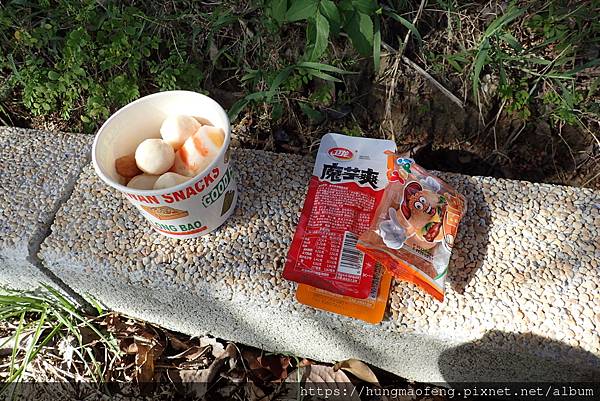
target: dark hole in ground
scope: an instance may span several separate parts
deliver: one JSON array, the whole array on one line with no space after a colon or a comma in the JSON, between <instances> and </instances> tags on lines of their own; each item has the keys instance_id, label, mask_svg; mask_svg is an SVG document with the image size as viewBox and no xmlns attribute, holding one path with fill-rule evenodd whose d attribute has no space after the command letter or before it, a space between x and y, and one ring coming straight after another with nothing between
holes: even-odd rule
<instances>
[{"instance_id":1,"label":"dark hole in ground","mask_svg":"<svg viewBox=\"0 0 600 401\"><path fill-rule=\"evenodd\" d=\"M14 113L6 112L2 111L0 106L0 125L6 126L10 126L24 128L31 128L31 122L23 115L18 115Z\"/></svg>"},{"instance_id":2,"label":"dark hole in ground","mask_svg":"<svg viewBox=\"0 0 600 401\"><path fill-rule=\"evenodd\" d=\"M465 150L439 149L433 149L431 143L415 152L412 157L418 164L427 169L463 174L474 176L490 176L498 178L506 178L507 175L502 167L489 163L476 154Z\"/></svg>"}]
</instances>

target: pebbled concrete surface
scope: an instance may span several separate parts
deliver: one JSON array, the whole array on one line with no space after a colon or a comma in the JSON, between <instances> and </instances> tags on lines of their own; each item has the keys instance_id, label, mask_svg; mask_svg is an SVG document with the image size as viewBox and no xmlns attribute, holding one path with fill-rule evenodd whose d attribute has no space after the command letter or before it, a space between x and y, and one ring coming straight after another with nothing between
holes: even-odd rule
<instances>
[{"instance_id":1,"label":"pebbled concrete surface","mask_svg":"<svg viewBox=\"0 0 600 401\"><path fill-rule=\"evenodd\" d=\"M81 294L89 294L111 309L193 335L208 334L276 351L286 351L323 361L356 357L412 380L435 382L467 380L498 381L567 381L600 379L600 341L598 336L600 301L598 294L600 279L598 232L600 225L600 195L598 191L452 174L441 175L469 199L469 209L460 228L449 276L449 288L445 302L439 305L411 285L397 282L392 289L387 316L382 324L375 326L300 305L294 300L295 285L281 278L283 263L300 213L313 161L299 156L238 149L232 152L241 193L236 213L218 231L194 240L173 240L156 234L123 197L99 181L90 165L85 168L72 195L58 212L49 237L42 244L40 257L48 268Z\"/></svg>"},{"instance_id":2,"label":"pebbled concrete surface","mask_svg":"<svg viewBox=\"0 0 600 401\"><path fill-rule=\"evenodd\" d=\"M89 151L93 140L92 136L5 127L0 127L0 287L21 290L33 290L41 283L60 285L54 279L52 274L39 264L37 257L40 243L46 236L55 214L62 202L69 196L81 170L89 161Z\"/></svg>"}]
</instances>

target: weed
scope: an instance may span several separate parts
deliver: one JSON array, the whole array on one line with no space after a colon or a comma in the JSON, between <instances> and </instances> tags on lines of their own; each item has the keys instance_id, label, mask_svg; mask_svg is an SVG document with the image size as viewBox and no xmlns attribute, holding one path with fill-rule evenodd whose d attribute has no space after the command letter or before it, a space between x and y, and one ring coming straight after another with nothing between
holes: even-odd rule
<instances>
[{"instance_id":1,"label":"weed","mask_svg":"<svg viewBox=\"0 0 600 401\"><path fill-rule=\"evenodd\" d=\"M96 359L94 351L90 343L85 341L82 333L85 329L94 338L94 342L101 342L110 355L116 355L120 353L113 338L99 329L94 322L96 318L86 316L79 312L75 305L51 287L44 286L45 292L38 294L25 294L18 292L4 291L0 296L0 320L7 321L17 319L17 327L13 335L5 340L4 345L11 342L12 346L8 376L4 380L4 384L0 389L0 394L10 390L14 397L19 390L18 383L21 383L26 370L38 354L48 347L56 347L61 340L67 344L71 344L71 338L75 338L75 345L70 345L73 356L73 364L85 369L79 373L99 383L103 381L104 373Z\"/></svg>"},{"instance_id":2,"label":"weed","mask_svg":"<svg viewBox=\"0 0 600 401\"><path fill-rule=\"evenodd\" d=\"M58 113L62 119L68 120L75 116L81 119L86 131L90 131L113 110L137 98L148 84L161 90L181 88L198 88L202 75L200 71L189 59L190 44L185 41L179 43L165 40L157 29L155 22L140 9L114 2L103 5L91 0L85 0L75 6L70 1L62 0L56 4L16 2L0 10L0 38L4 51L0 58L0 69L6 76L7 85L18 86L22 91L22 103L35 116ZM148 75L151 82L144 82Z\"/></svg>"},{"instance_id":3,"label":"weed","mask_svg":"<svg viewBox=\"0 0 600 401\"><path fill-rule=\"evenodd\" d=\"M270 104L272 112L271 118L278 119L281 115L282 96L289 98L312 123L323 121L324 115L316 108L330 106L335 88L324 89L325 85L316 85L318 89L307 96L296 97L290 94L308 86L314 81L341 82L341 76L352 72L340 66L345 62L327 55L327 49L333 47L333 41L341 37L347 37L355 50L362 56L372 58L375 71L379 70L381 54L381 28L384 16L400 23L420 40L421 38L415 26L396 12L394 8L380 5L376 0L344 0L337 2L329 0L300 0L296 1L278 0L267 0L267 14L272 21L266 25L280 30L284 25L306 20L306 36L305 51L294 63L276 71L268 72L254 69L247 71L242 80L254 88L262 86L269 89L250 93L236 103L230 110L230 118L235 119L240 112L252 104ZM323 63L323 59L328 59L330 64Z\"/></svg>"},{"instance_id":4,"label":"weed","mask_svg":"<svg viewBox=\"0 0 600 401\"><path fill-rule=\"evenodd\" d=\"M305 61L319 61L329 45L330 36L335 36L343 32L348 35L357 51L364 56L369 56L373 53L375 45L375 36L379 34L379 16L381 9L375 0L343 0L336 3L331 0L297 0L288 2L287 0L270 0L269 6L271 16L279 25L286 22L307 21L306 34L306 51L304 57Z\"/></svg>"},{"instance_id":5,"label":"weed","mask_svg":"<svg viewBox=\"0 0 600 401\"><path fill-rule=\"evenodd\" d=\"M255 87L259 82L266 81L268 89L250 94L241 99L230 108L229 115L232 120L236 119L239 113L251 103L267 103L276 105L280 103L280 98L286 91L279 90L281 87L294 90L306 84L315 77L330 82L340 82L340 79L331 74L347 74L349 72L330 65L307 61L304 61L299 63L288 66L275 73L267 75L258 70L250 70L242 79L242 81L251 81ZM318 112L309 107L305 101L299 101L298 105L308 118L315 119ZM275 110L279 110L278 106Z\"/></svg>"},{"instance_id":6,"label":"weed","mask_svg":"<svg viewBox=\"0 0 600 401\"><path fill-rule=\"evenodd\" d=\"M355 137L362 137L364 136L363 132L361 128L358 124L354 123L346 127L345 131L344 129L344 134Z\"/></svg>"},{"instance_id":7,"label":"weed","mask_svg":"<svg viewBox=\"0 0 600 401\"><path fill-rule=\"evenodd\" d=\"M529 93L529 89L527 81L523 80L519 83L509 84L504 78L499 86L498 91L500 98L506 102L506 110L510 113L517 115L521 120L527 120L532 115L529 107L531 97Z\"/></svg>"},{"instance_id":8,"label":"weed","mask_svg":"<svg viewBox=\"0 0 600 401\"><path fill-rule=\"evenodd\" d=\"M585 70L600 64L600 59L587 57L591 49L595 48L600 31L600 24L589 9L594 5L581 4L574 8L568 1L556 0L549 2L511 2L502 13L490 22L482 33L475 47L443 56L450 66L459 73L466 69L470 70L472 97L476 103L480 104L481 78L485 73L497 78L499 99L504 102L506 111L526 121L532 117L532 108L539 108L541 116L557 123L577 124L579 116L593 104L591 92L585 93L577 87Z\"/></svg>"}]
</instances>

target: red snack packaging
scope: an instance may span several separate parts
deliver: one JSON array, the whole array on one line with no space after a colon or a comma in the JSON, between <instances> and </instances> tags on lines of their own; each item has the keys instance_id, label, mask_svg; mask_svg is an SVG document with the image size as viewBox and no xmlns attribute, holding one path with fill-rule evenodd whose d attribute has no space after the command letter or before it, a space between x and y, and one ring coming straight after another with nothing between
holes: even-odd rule
<instances>
[{"instance_id":1,"label":"red snack packaging","mask_svg":"<svg viewBox=\"0 0 600 401\"><path fill-rule=\"evenodd\" d=\"M390 153L388 157L388 185L369 230L361 235L357 247L365 253L381 263L395 278L415 283L439 301L444 301L444 284L450 257L460 221L466 210L466 199L453 188L418 165L412 160L399 155Z\"/></svg>"},{"instance_id":2,"label":"red snack packaging","mask_svg":"<svg viewBox=\"0 0 600 401\"><path fill-rule=\"evenodd\" d=\"M283 274L284 278L341 295L363 299L368 297L371 290L376 261L366 256L356 248L358 236L368 229L387 184L386 165L387 154L396 150L394 141L352 137L329 133L322 138L301 216L289 251Z\"/></svg>"}]
</instances>

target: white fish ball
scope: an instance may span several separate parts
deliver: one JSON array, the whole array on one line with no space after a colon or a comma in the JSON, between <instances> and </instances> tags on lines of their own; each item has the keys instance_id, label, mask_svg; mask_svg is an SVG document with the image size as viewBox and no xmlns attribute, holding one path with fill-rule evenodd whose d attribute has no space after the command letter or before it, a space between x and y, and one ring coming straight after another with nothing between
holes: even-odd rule
<instances>
[{"instance_id":1,"label":"white fish ball","mask_svg":"<svg viewBox=\"0 0 600 401\"><path fill-rule=\"evenodd\" d=\"M153 189L157 190L160 189L164 189L176 186L189 180L191 178L172 172L168 172L163 174L158 178L154 184Z\"/></svg>"},{"instance_id":2,"label":"white fish ball","mask_svg":"<svg viewBox=\"0 0 600 401\"><path fill-rule=\"evenodd\" d=\"M127 183L127 187L136 189L145 190L149 190L153 189L155 182L158 180L159 176L146 174L142 174L134 177Z\"/></svg>"},{"instance_id":3,"label":"white fish ball","mask_svg":"<svg viewBox=\"0 0 600 401\"><path fill-rule=\"evenodd\" d=\"M184 142L198 130L201 125L195 118L185 115L173 115L166 118L163 122L160 129L161 136L164 141L168 143L176 150L183 146Z\"/></svg>"},{"instance_id":4,"label":"white fish ball","mask_svg":"<svg viewBox=\"0 0 600 401\"><path fill-rule=\"evenodd\" d=\"M144 140L137 148L135 154L136 163L139 168L146 173L156 175L162 174L168 171L173 164L175 157L175 153L173 147L161 139L154 138Z\"/></svg>"}]
</instances>

